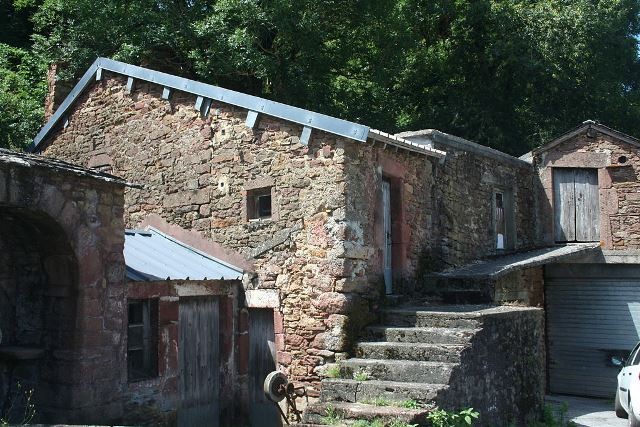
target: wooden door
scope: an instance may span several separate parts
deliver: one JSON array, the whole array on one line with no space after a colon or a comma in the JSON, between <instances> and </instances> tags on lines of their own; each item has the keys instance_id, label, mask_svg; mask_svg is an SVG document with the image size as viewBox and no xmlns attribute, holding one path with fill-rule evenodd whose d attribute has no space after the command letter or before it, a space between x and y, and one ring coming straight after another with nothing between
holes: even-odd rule
<instances>
[{"instance_id":1,"label":"wooden door","mask_svg":"<svg viewBox=\"0 0 640 427\"><path fill-rule=\"evenodd\" d=\"M281 427L280 415L274 403L266 398L263 387L266 376L276 369L275 339L273 309L267 308L250 308L249 313L249 388L250 426L255 427Z\"/></svg>"},{"instance_id":2,"label":"wooden door","mask_svg":"<svg viewBox=\"0 0 640 427\"><path fill-rule=\"evenodd\" d=\"M383 270L385 286L385 294L393 294L392 277L392 246L391 213L391 188L389 180L382 180L382 213L384 238L383 247Z\"/></svg>"},{"instance_id":3,"label":"wooden door","mask_svg":"<svg viewBox=\"0 0 640 427\"><path fill-rule=\"evenodd\" d=\"M179 311L179 342L178 346L180 406L178 412L178 426L219 426L219 316L218 299L214 297L193 297L191 298L180 298Z\"/></svg>"},{"instance_id":4,"label":"wooden door","mask_svg":"<svg viewBox=\"0 0 640 427\"><path fill-rule=\"evenodd\" d=\"M556 242L590 242L599 240L599 210L597 169L582 169L554 168L553 172L554 200L554 218L555 238Z\"/></svg>"}]
</instances>

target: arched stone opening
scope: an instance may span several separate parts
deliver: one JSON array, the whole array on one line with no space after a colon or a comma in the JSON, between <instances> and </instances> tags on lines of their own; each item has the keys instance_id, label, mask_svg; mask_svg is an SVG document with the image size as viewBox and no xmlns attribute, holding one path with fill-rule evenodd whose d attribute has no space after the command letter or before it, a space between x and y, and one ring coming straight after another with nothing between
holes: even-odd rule
<instances>
[{"instance_id":1,"label":"arched stone opening","mask_svg":"<svg viewBox=\"0 0 640 427\"><path fill-rule=\"evenodd\" d=\"M76 347L76 340L78 276L78 263L69 238L59 224L46 214L23 208L0 206L0 328L2 335L0 346L0 416L10 416L10 420L20 422L25 412L23 391L34 390L31 403L35 405L38 421L46 421L64 408L73 398L69 384L76 373L71 354ZM11 414L7 414L12 403Z\"/></svg>"}]
</instances>

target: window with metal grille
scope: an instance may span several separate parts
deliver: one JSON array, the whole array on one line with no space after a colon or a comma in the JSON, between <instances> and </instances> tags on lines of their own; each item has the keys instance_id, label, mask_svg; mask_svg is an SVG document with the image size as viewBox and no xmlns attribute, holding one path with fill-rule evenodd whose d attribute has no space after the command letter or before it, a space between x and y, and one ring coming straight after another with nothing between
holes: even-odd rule
<instances>
[{"instance_id":1,"label":"window with metal grille","mask_svg":"<svg viewBox=\"0 0 640 427\"><path fill-rule=\"evenodd\" d=\"M128 342L127 347L128 369L128 375L129 381L135 381L150 378L157 376L157 368L158 304L157 299L146 299L142 300L129 300L128 305Z\"/></svg>"}]
</instances>

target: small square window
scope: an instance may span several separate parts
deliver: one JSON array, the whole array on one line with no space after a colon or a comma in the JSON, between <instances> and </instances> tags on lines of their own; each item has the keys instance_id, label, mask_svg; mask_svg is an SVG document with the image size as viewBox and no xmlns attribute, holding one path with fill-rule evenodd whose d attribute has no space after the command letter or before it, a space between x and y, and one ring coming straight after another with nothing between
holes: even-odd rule
<instances>
[{"instance_id":1,"label":"small square window","mask_svg":"<svg viewBox=\"0 0 640 427\"><path fill-rule=\"evenodd\" d=\"M157 376L157 361L158 307L157 300L146 299L148 300L130 300L128 304L128 328L127 345L128 375L129 381L135 381L150 378Z\"/></svg>"},{"instance_id":2,"label":"small square window","mask_svg":"<svg viewBox=\"0 0 640 427\"><path fill-rule=\"evenodd\" d=\"M247 196L247 216L249 220L254 219L264 219L271 218L272 214L272 202L271 187L266 188L262 188L248 191Z\"/></svg>"}]
</instances>

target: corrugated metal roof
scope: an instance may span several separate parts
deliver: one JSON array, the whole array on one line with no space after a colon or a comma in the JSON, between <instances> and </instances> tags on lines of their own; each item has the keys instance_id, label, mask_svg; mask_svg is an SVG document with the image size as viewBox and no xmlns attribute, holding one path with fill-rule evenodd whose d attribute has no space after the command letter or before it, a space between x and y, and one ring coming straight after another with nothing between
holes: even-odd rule
<instances>
[{"instance_id":1,"label":"corrugated metal roof","mask_svg":"<svg viewBox=\"0 0 640 427\"><path fill-rule=\"evenodd\" d=\"M200 280L241 279L243 274L242 269L204 253L169 236L152 227L145 230L126 230L124 251L127 279L134 281L179 280Z\"/></svg>"}]
</instances>

